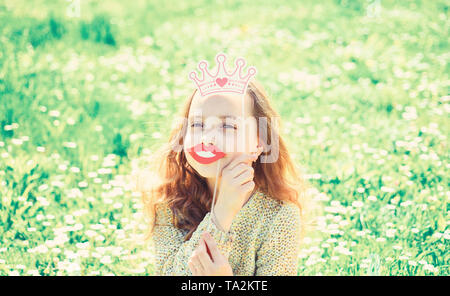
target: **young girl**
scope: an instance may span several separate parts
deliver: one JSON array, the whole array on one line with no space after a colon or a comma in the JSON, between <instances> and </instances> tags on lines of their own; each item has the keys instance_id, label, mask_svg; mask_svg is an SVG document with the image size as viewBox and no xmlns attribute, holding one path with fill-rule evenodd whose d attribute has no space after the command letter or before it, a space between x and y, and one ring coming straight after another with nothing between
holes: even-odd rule
<instances>
[{"instance_id":1,"label":"young girl","mask_svg":"<svg viewBox=\"0 0 450 296\"><path fill-rule=\"evenodd\" d=\"M260 84L252 78L249 83L244 97L245 117L258 119L262 117L267 119L267 135L259 134L260 121L256 120L256 125L243 126L241 121L232 119L242 116L241 96L230 94L201 96L196 89L186 102L181 112L182 117L188 119L186 123L178 125L170 134L169 142L156 153L153 163L157 178L139 180L138 185L141 190L146 212L151 218L147 239L151 237L154 244L155 275L297 275L298 252L304 231L304 203L307 184L300 176L290 157L286 146L275 125L278 115L270 105L268 97ZM257 161L267 154L276 140L278 149L275 162ZM208 162L204 151L225 152L226 156L215 162ZM245 127L249 144L244 144L245 151L233 153L231 147L242 145L241 133ZM208 148L197 154L191 147L203 147ZM208 122L208 118L224 118ZM211 205L216 191L216 203ZM180 145L181 149L174 149L174 145Z\"/></svg>"}]
</instances>

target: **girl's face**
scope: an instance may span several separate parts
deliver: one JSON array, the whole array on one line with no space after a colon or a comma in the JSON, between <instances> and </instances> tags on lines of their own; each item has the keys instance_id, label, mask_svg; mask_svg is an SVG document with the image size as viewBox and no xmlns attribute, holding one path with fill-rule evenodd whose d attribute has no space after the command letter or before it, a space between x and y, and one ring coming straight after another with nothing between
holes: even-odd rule
<instances>
[{"instance_id":1,"label":"girl's face","mask_svg":"<svg viewBox=\"0 0 450 296\"><path fill-rule=\"evenodd\" d=\"M189 112L187 129L184 141L183 149L189 164L192 167L203 177L208 178L215 178L219 158L221 169L240 154L256 152L258 143L256 118L253 115L253 107L251 102L251 98L247 93L244 97L244 102L242 102L242 95L230 93L225 93L213 94L203 97L197 91L191 103ZM244 106L244 118L242 111Z\"/></svg>"}]
</instances>

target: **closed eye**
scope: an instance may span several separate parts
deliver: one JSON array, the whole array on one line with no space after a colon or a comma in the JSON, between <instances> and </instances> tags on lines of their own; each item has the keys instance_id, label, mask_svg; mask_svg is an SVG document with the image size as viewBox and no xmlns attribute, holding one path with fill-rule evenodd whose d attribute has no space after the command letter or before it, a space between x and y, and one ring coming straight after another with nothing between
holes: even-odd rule
<instances>
[{"instance_id":1,"label":"closed eye","mask_svg":"<svg viewBox=\"0 0 450 296\"><path fill-rule=\"evenodd\" d=\"M197 123L193 123L192 122L191 127L203 127L203 123L195 122Z\"/></svg>"},{"instance_id":2,"label":"closed eye","mask_svg":"<svg viewBox=\"0 0 450 296\"><path fill-rule=\"evenodd\" d=\"M231 129L235 129L236 131L237 127L236 125L228 124L223 124L223 128ZM203 127L203 123L197 122L191 124L191 127Z\"/></svg>"},{"instance_id":3,"label":"closed eye","mask_svg":"<svg viewBox=\"0 0 450 296\"><path fill-rule=\"evenodd\" d=\"M224 124L223 127L235 129L237 129L237 126L229 124Z\"/></svg>"}]
</instances>

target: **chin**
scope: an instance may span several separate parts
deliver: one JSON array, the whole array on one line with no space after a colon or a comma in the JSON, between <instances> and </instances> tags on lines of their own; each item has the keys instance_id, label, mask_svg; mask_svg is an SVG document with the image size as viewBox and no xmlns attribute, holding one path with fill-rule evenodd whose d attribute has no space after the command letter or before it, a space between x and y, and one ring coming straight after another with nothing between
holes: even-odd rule
<instances>
[{"instance_id":1,"label":"chin","mask_svg":"<svg viewBox=\"0 0 450 296\"><path fill-rule=\"evenodd\" d=\"M216 176L216 172L215 168L209 168L194 166L192 166L199 175L204 178L215 178ZM201 165L200 163L200 166L204 166L206 165ZM207 165L211 167L212 163L211 165Z\"/></svg>"}]
</instances>

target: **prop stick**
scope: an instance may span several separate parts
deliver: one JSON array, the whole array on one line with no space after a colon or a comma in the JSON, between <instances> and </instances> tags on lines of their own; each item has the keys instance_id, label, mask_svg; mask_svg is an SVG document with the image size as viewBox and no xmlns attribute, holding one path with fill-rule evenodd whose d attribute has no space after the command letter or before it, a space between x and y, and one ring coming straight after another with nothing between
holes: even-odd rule
<instances>
[{"instance_id":1,"label":"prop stick","mask_svg":"<svg viewBox=\"0 0 450 296\"><path fill-rule=\"evenodd\" d=\"M211 211L213 215L215 221L217 222L217 221L214 209L215 205L216 196L216 192L218 180L219 175L220 171L220 167L221 159L219 159L217 164L216 177L214 189L213 198L211 209ZM208 253L212 260L212 256L207 244L205 242L206 248ZM218 225L216 225L220 228L222 228Z\"/></svg>"},{"instance_id":2,"label":"prop stick","mask_svg":"<svg viewBox=\"0 0 450 296\"><path fill-rule=\"evenodd\" d=\"M216 195L217 183L220 171L220 167L221 159L218 160L217 168L215 184L213 197L212 206L214 208L216 197ZM214 211L214 215L215 217L215 213Z\"/></svg>"}]
</instances>

